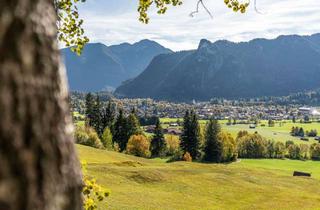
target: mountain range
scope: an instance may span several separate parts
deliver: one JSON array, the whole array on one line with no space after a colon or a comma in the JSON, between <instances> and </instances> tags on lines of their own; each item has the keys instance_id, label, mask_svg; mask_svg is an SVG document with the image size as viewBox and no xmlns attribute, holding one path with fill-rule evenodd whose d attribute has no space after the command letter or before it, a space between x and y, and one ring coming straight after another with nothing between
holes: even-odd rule
<instances>
[{"instance_id":1,"label":"mountain range","mask_svg":"<svg viewBox=\"0 0 320 210\"><path fill-rule=\"evenodd\" d=\"M124 81L134 77L141 73L155 56L160 54L171 53L172 51L151 40L142 40L134 44L124 43L117 45L109 46L99 43L91 43L86 45L80 57L78 56L68 48L62 49L62 53L67 70L70 91L95 92L108 89L113 89L120 85Z\"/></svg>"},{"instance_id":2,"label":"mountain range","mask_svg":"<svg viewBox=\"0 0 320 210\"><path fill-rule=\"evenodd\" d=\"M296 35L280 36L275 39L270 40L264 39L257 39L247 42L236 43L224 40L218 41L212 43L206 39L201 40L196 50L185 51L159 55L155 57L144 71L138 76L125 82L115 90L115 94L122 97L136 98L137 97L176 101L205 100L209 100L215 97L220 97L233 99L266 96L279 96L286 95L300 91L316 89L320 87L320 34L316 34L309 36L300 36Z\"/></svg>"}]
</instances>

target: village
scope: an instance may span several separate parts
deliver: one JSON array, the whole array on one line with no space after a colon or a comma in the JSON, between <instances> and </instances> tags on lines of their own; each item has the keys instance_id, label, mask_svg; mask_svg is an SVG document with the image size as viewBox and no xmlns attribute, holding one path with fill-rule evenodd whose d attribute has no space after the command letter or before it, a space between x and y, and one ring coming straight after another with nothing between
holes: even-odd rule
<instances>
[{"instance_id":1,"label":"village","mask_svg":"<svg viewBox=\"0 0 320 210\"><path fill-rule=\"evenodd\" d=\"M302 105L285 105L269 104L262 102L247 102L238 103L234 101L222 100L224 101L216 103L208 102L203 102L187 104L188 103L176 103L161 101L157 101L150 99L114 99L114 102L125 110L129 111L135 108L139 116L157 116L161 118L183 118L186 109L194 109L200 119L205 120L209 119L213 117L219 120L228 120L230 119L240 121L252 121L257 119L262 120L305 120L307 118L312 121L318 121L320 118L320 113L317 107L309 107Z\"/></svg>"}]
</instances>

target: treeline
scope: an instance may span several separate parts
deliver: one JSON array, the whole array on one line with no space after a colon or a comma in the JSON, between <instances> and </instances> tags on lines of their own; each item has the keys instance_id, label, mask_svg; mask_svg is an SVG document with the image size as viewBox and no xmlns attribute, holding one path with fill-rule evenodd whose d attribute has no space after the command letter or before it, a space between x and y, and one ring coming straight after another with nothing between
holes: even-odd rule
<instances>
[{"instance_id":1,"label":"treeline","mask_svg":"<svg viewBox=\"0 0 320 210\"><path fill-rule=\"evenodd\" d=\"M309 159L316 160L320 160L320 143L315 143L311 145L305 144L296 144L292 141L288 141L284 143L266 139L257 133L250 134L246 131L240 131L235 139L228 133L221 130L219 123L215 120L210 120L205 127L204 137L201 133L196 114L192 112L187 111L183 123L183 133L181 137L181 145L182 154L174 159L177 160L182 159L189 156L193 159L209 162L227 162L234 161L238 158L276 158L281 159L285 158L301 160L305 160Z\"/></svg>"},{"instance_id":2,"label":"treeline","mask_svg":"<svg viewBox=\"0 0 320 210\"><path fill-rule=\"evenodd\" d=\"M211 119L203 130L199 124L198 117L195 112L191 110L192 111L186 111L183 121L183 131L181 136L180 149L171 160L188 160L186 161L196 160L208 162L217 162L215 163L235 161L237 159L236 142L229 133L223 132L222 133L221 128L217 120Z\"/></svg>"},{"instance_id":3,"label":"treeline","mask_svg":"<svg viewBox=\"0 0 320 210\"><path fill-rule=\"evenodd\" d=\"M166 140L161 126L159 118L146 118L145 122L146 124L152 122L156 125L154 134L151 139L144 135L138 118L134 108L129 114L125 114L121 108L118 110L110 100L105 107L102 105L99 95L93 95L89 93L85 98L85 125L76 127L75 138L77 143L98 148L118 151L144 157L154 157L172 155L177 148L178 140L170 135Z\"/></svg>"},{"instance_id":4,"label":"treeline","mask_svg":"<svg viewBox=\"0 0 320 210\"><path fill-rule=\"evenodd\" d=\"M90 140L90 138L87 140L92 143L87 143L81 139L79 139L79 133L87 133L88 136L94 136L94 131L101 142L103 147L107 149L115 149L120 151L124 151L131 136L143 134L137 117L134 108L127 116L124 114L122 109L117 110L114 104L110 100L105 107L103 106L98 95L95 96L90 93L86 95L85 102L85 126L80 126L77 130L76 135L76 139L79 143L100 148L102 147L99 144L93 145L93 142L98 142Z\"/></svg>"},{"instance_id":5,"label":"treeline","mask_svg":"<svg viewBox=\"0 0 320 210\"><path fill-rule=\"evenodd\" d=\"M291 132L290 132L292 136L305 137L305 136L310 137L316 137L317 135L318 134L316 129L312 129L309 131L304 131L304 130L301 126L300 128L298 127L292 127Z\"/></svg>"},{"instance_id":6,"label":"treeline","mask_svg":"<svg viewBox=\"0 0 320 210\"><path fill-rule=\"evenodd\" d=\"M242 131L238 133L237 139L238 149L238 154L240 158L274 158L281 159L285 158L301 160L305 160L309 159L316 160L320 160L320 143L315 143L311 145L305 144L296 144L292 141L287 141L284 143L280 142L276 142L272 140L267 140L257 133L250 134L246 131Z\"/></svg>"},{"instance_id":7,"label":"treeline","mask_svg":"<svg viewBox=\"0 0 320 210\"><path fill-rule=\"evenodd\" d=\"M85 102L85 109L86 121L84 126L77 126L75 136L77 143L89 146L122 152L143 157L164 157L171 156L170 161L182 160L189 161L195 161L214 162L218 163L235 161L238 157L243 158L276 158L307 159L320 160L320 144L311 144L313 145L302 144L298 145L291 141L285 143L267 140L257 133L251 134L246 131L240 131L235 139L231 134L221 130L221 127L217 120L213 119L209 120L205 126L200 126L197 114L192 110L186 111L182 124L182 134L180 137L169 135L165 137L159 118L151 119L155 124L154 132L152 136L146 136L142 129L134 108L130 113L124 113L122 109L117 109L110 100L104 107L100 101L99 96L95 96L91 94L87 94Z\"/></svg>"}]
</instances>

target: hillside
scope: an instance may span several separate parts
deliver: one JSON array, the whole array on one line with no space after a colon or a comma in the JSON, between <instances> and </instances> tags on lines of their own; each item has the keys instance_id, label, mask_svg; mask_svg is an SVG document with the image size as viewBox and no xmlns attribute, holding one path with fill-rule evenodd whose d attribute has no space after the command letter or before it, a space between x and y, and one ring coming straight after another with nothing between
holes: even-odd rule
<instances>
[{"instance_id":1,"label":"hillside","mask_svg":"<svg viewBox=\"0 0 320 210\"><path fill-rule=\"evenodd\" d=\"M257 39L247 42L236 43L223 40L212 43L207 40L201 40L198 49L189 51L157 56L153 60L143 73L134 79L125 83L116 90L116 94L123 97L147 97L175 101L208 100L214 97L235 98L244 98L264 96L281 96L300 91L314 89L320 87L320 34L316 34L311 36L300 36L296 35L286 36L281 36L273 40Z\"/></svg>"},{"instance_id":2,"label":"hillside","mask_svg":"<svg viewBox=\"0 0 320 210\"><path fill-rule=\"evenodd\" d=\"M179 162L169 163L159 159L144 159L118 153L105 151L77 145L80 159L88 163L88 174L98 179L98 183L112 190L107 202L108 209L140 209L183 209L187 210L202 209L278 209L284 210L319 209L320 205L319 195L320 191L320 169L317 162L285 160L242 160L236 163L228 164L210 164ZM295 169L312 173L313 178L292 177L292 173ZM107 209L104 205L98 209Z\"/></svg>"},{"instance_id":3,"label":"hillside","mask_svg":"<svg viewBox=\"0 0 320 210\"><path fill-rule=\"evenodd\" d=\"M136 76L143 71L154 57L155 56L164 53L169 53L172 51L166 48L153 41L147 40L143 40L134 44L124 43L119 45L107 46L100 43L87 44L81 56L78 56L67 48L62 50L62 52L66 65L70 89L73 91L83 91L87 92L89 91L94 92L109 88L113 89L120 85L123 81Z\"/></svg>"}]
</instances>

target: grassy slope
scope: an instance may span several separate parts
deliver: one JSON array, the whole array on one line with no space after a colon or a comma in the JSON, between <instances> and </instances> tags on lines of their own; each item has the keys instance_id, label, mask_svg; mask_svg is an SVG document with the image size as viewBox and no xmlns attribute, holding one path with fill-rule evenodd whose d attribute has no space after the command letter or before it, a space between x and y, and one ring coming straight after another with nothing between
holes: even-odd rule
<instances>
[{"instance_id":1,"label":"grassy slope","mask_svg":"<svg viewBox=\"0 0 320 210\"><path fill-rule=\"evenodd\" d=\"M109 209L171 209L251 209L320 209L320 162L308 162L285 160L243 160L237 163L227 164L209 164L178 162L174 163L166 163L161 159L152 160L144 159L113 152L104 151L82 146L77 146L81 160L88 162L88 173L97 178L98 182L112 191L111 196L108 200ZM300 170L312 172L314 178L302 178L292 177L293 170Z\"/></svg>"}]
</instances>

